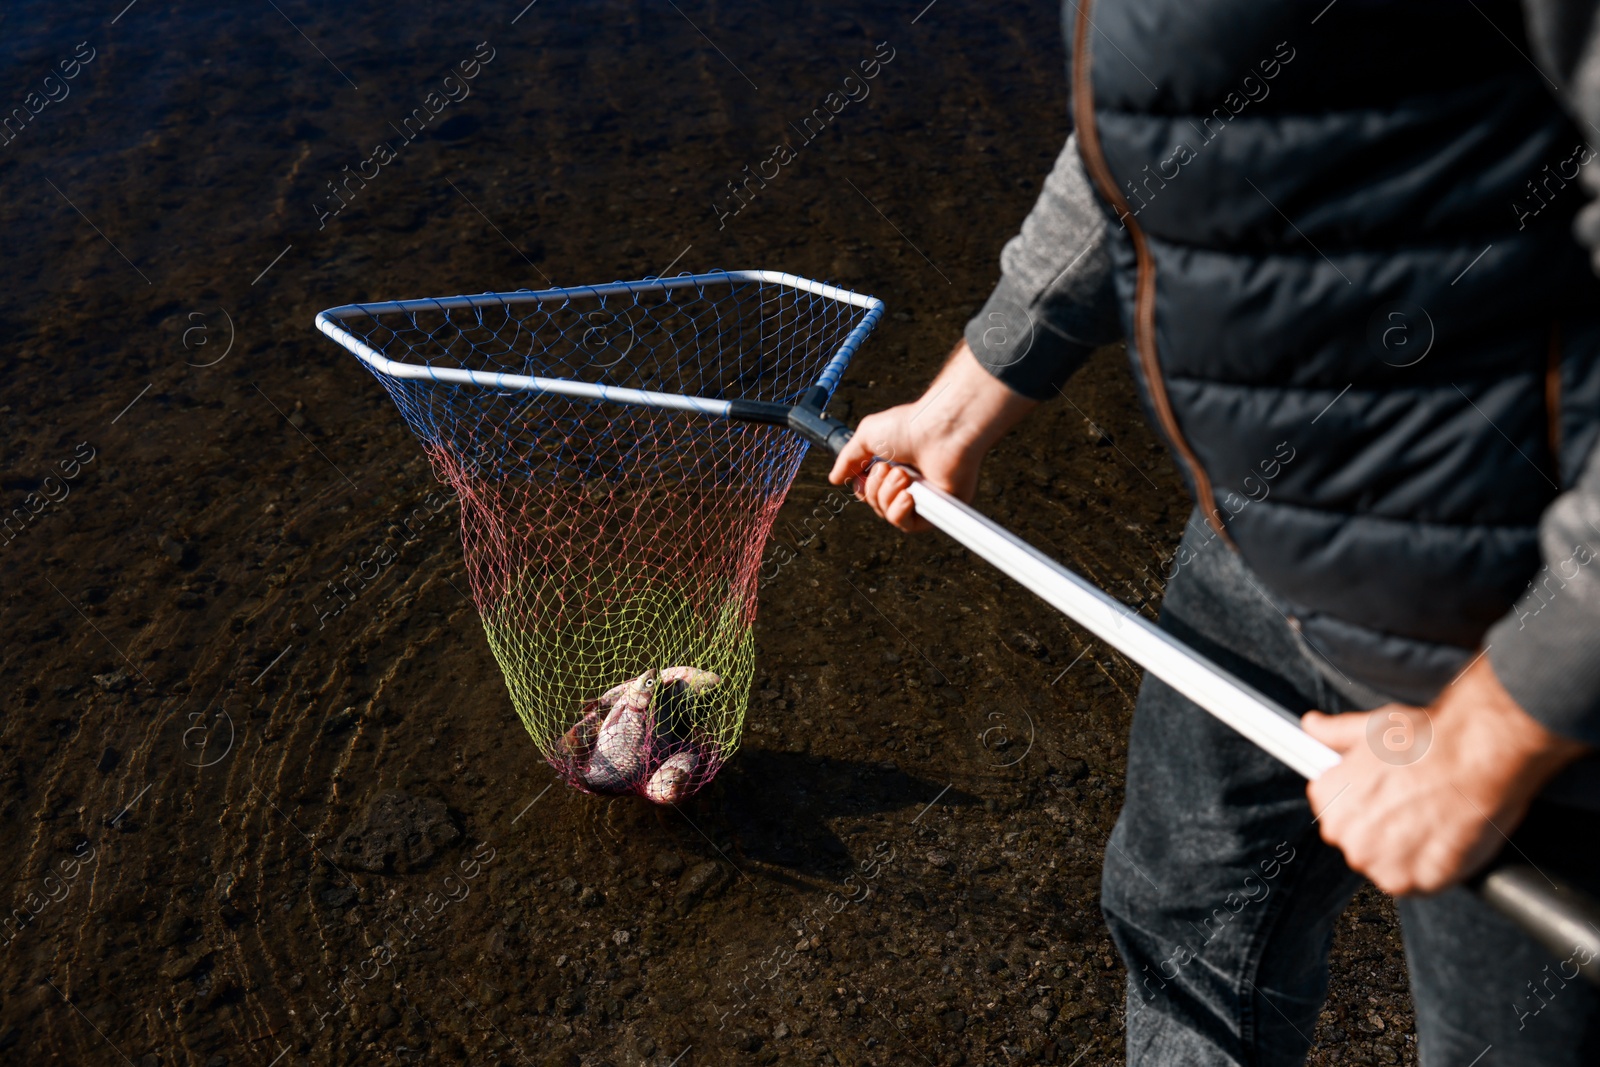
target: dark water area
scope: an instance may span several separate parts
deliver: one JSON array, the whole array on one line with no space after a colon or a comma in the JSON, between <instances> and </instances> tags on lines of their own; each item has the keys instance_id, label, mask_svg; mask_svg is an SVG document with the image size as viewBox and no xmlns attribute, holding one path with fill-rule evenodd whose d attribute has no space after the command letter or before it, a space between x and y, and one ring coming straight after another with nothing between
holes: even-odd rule
<instances>
[{"instance_id":1,"label":"dark water area","mask_svg":"<svg viewBox=\"0 0 1600 1067\"><path fill-rule=\"evenodd\" d=\"M889 313L847 374L833 410L849 420L918 394L981 301L1068 128L1057 11L1044 3L811 6L712 3L352 4L20 3L0 12L0 227L6 283L0 290L2 505L0 853L8 858L0 936L0 1063L153 1065L1121 1063L1121 968L1098 920L1098 869L1118 804L1136 670L946 541L899 536L827 487L821 458L808 458L773 533L786 561L763 587L755 683L744 743L714 784L678 811L581 795L558 783L521 728L469 600L455 505L372 376L311 327L317 311L346 302L590 283L684 270L765 267L838 282L885 299ZM1149 614L1187 509L1173 468L1142 421L1120 351L1106 350L993 456L978 505ZM1414 1062L1399 945L1388 903L1364 893L1343 926L1313 1063ZM383 548L395 562L350 585ZM806 126L840 92L845 106Z\"/></svg>"}]
</instances>

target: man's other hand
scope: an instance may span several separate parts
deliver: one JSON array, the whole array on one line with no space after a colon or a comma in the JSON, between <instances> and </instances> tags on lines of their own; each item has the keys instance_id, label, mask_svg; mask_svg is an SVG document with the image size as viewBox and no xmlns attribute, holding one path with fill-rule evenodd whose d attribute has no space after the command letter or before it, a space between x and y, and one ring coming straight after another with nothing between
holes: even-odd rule
<instances>
[{"instance_id":1,"label":"man's other hand","mask_svg":"<svg viewBox=\"0 0 1600 1067\"><path fill-rule=\"evenodd\" d=\"M1391 895L1436 893L1464 879L1494 856L1524 816L1533 797L1561 768L1587 751L1584 745L1552 733L1523 710L1496 678L1487 656L1481 656L1426 709L1393 703L1368 712L1332 715L1309 711L1302 720L1307 732L1339 752L1343 760L1306 787L1323 839L1341 850L1350 866Z\"/></svg>"},{"instance_id":2,"label":"man's other hand","mask_svg":"<svg viewBox=\"0 0 1600 1067\"><path fill-rule=\"evenodd\" d=\"M991 446L1038 403L1010 390L981 365L963 339L939 375L917 401L884 410L862 419L849 443L838 456L829 477L834 485L854 481L855 494L891 523L907 532L925 529L928 523L916 515L909 488L912 478L906 467L914 469L929 483L967 502L974 496L981 462Z\"/></svg>"}]
</instances>

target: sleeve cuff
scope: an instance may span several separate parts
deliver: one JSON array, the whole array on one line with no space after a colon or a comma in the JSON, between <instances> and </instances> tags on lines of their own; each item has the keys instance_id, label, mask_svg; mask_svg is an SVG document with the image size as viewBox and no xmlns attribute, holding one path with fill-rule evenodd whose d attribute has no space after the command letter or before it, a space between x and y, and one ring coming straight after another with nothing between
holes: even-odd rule
<instances>
[{"instance_id":1,"label":"sleeve cuff","mask_svg":"<svg viewBox=\"0 0 1600 1067\"><path fill-rule=\"evenodd\" d=\"M1047 322L1027 302L1007 278L1003 276L983 307L967 324L964 337L976 358L987 371L1012 390L1035 401L1053 398L1097 346L1076 341Z\"/></svg>"}]
</instances>

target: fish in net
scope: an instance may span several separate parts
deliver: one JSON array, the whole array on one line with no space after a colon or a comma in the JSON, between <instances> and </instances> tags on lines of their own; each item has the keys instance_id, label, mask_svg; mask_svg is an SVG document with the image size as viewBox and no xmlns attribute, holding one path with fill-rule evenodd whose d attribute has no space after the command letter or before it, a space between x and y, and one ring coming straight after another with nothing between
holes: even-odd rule
<instances>
[{"instance_id":1,"label":"fish in net","mask_svg":"<svg viewBox=\"0 0 1600 1067\"><path fill-rule=\"evenodd\" d=\"M457 493L470 590L516 711L544 757L572 787L598 794L637 794L662 804L682 801L712 779L738 746L754 672L758 571L768 533L807 449L806 439L784 425L784 413L803 401L819 412L853 353L882 313L877 300L778 272L744 270L567 289L343 306L320 314L318 328L362 359L384 385L431 460L435 475Z\"/></svg>"}]
</instances>

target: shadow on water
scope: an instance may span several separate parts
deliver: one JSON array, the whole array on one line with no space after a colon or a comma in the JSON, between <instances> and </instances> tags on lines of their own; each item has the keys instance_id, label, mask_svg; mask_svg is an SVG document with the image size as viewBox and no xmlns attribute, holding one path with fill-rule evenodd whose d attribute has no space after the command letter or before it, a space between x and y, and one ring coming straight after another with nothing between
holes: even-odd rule
<instances>
[{"instance_id":1,"label":"shadow on water","mask_svg":"<svg viewBox=\"0 0 1600 1067\"><path fill-rule=\"evenodd\" d=\"M976 797L933 780L871 762L831 758L799 752L744 747L721 776L717 815L726 822L739 853L759 863L835 880L848 876L856 862L844 838L869 839L868 826L856 826L851 820L867 822L877 815L923 809L937 798L944 805L970 806L979 802Z\"/></svg>"}]
</instances>

